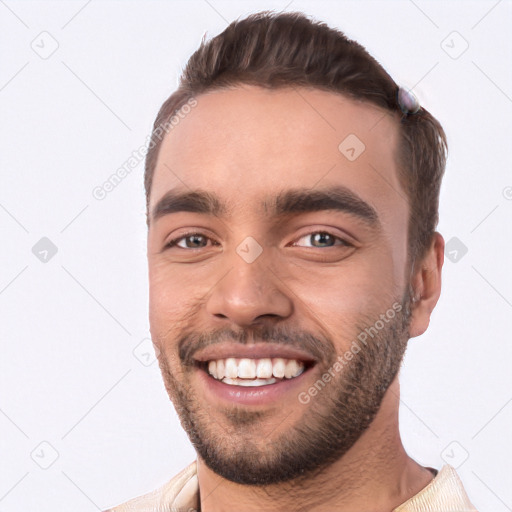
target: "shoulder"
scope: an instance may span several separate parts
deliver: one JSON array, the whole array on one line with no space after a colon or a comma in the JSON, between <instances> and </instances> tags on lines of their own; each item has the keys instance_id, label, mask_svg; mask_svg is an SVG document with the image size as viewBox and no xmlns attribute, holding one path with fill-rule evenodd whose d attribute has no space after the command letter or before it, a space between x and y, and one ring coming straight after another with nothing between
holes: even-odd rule
<instances>
[{"instance_id":1,"label":"shoulder","mask_svg":"<svg viewBox=\"0 0 512 512\"><path fill-rule=\"evenodd\" d=\"M475 508L470 501L462 483L454 467L450 465L444 465L431 482L417 494L398 507L392 512L425 512L435 510L451 510L461 512L477 512Z\"/></svg>"},{"instance_id":2,"label":"shoulder","mask_svg":"<svg viewBox=\"0 0 512 512\"><path fill-rule=\"evenodd\" d=\"M162 512L174 509L176 498L181 492L189 481L197 474L196 461L194 461L163 485L146 494L131 499L123 503L103 511L104 512ZM191 488L192 494L187 496L188 500L192 499L195 489Z\"/></svg>"}]
</instances>

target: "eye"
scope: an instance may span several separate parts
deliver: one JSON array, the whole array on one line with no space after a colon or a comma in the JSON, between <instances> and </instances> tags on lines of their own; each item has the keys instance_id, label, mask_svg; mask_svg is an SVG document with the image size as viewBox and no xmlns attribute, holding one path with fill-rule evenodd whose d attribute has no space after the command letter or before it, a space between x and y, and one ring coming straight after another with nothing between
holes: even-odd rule
<instances>
[{"instance_id":1,"label":"eye","mask_svg":"<svg viewBox=\"0 0 512 512\"><path fill-rule=\"evenodd\" d=\"M353 245L347 241L326 231L315 231L307 234L298 239L299 241L304 239L308 240L313 244L320 244L318 245L311 245L310 247L322 248L327 247L332 247L338 245L352 247ZM340 242L339 244L336 244L336 240ZM293 245L298 245L296 241Z\"/></svg>"},{"instance_id":2,"label":"eye","mask_svg":"<svg viewBox=\"0 0 512 512\"><path fill-rule=\"evenodd\" d=\"M302 236L297 240L299 241L292 244L294 246L300 246L299 242L304 239L308 240L313 245L304 245L305 247L324 248L337 246L346 247L353 247L353 244L340 237L326 231L315 231ZM187 250L192 249L200 249L208 246L208 241L212 241L212 245L220 245L204 234L199 232L191 232L182 235L169 241L165 246L166 249L176 247Z\"/></svg>"},{"instance_id":3,"label":"eye","mask_svg":"<svg viewBox=\"0 0 512 512\"><path fill-rule=\"evenodd\" d=\"M165 248L179 247L183 249L199 249L207 246L207 241L212 239L201 233L195 232L191 233L187 233L181 236L171 240L166 244ZM218 245L215 241L214 243Z\"/></svg>"}]
</instances>

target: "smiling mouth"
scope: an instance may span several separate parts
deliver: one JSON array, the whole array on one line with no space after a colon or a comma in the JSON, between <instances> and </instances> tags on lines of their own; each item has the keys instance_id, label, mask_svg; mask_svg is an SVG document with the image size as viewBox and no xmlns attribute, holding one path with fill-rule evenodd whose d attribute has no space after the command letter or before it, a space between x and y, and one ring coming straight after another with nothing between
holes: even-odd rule
<instances>
[{"instance_id":1,"label":"smiling mouth","mask_svg":"<svg viewBox=\"0 0 512 512\"><path fill-rule=\"evenodd\" d=\"M206 373L212 378L216 380L232 386L258 387L275 384L283 381L295 379L303 373L315 365L315 361L304 361L296 359L276 358L231 358L217 359L206 361L196 361L196 366Z\"/></svg>"}]
</instances>

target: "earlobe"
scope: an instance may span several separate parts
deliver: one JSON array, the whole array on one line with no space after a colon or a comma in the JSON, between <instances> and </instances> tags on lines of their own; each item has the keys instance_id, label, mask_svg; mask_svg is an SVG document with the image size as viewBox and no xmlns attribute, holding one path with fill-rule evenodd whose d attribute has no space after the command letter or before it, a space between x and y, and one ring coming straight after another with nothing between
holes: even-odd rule
<instances>
[{"instance_id":1,"label":"earlobe","mask_svg":"<svg viewBox=\"0 0 512 512\"><path fill-rule=\"evenodd\" d=\"M416 262L411 279L411 286L413 295L411 305L411 319L409 331L410 338L415 337L424 333L428 327L431 314L438 301L441 291L441 273L444 260L444 239L440 233L435 232L432 238L431 244L420 262Z\"/></svg>"}]
</instances>

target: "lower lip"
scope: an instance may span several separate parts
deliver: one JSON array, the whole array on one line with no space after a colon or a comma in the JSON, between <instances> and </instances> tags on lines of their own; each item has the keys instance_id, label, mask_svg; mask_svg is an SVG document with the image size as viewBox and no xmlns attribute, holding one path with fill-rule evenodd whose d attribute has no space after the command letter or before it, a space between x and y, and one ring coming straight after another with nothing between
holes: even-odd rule
<instances>
[{"instance_id":1,"label":"lower lip","mask_svg":"<svg viewBox=\"0 0 512 512\"><path fill-rule=\"evenodd\" d=\"M212 398L215 400L246 405L263 405L270 404L291 395L294 390L297 397L300 388L304 385L305 380L313 368L309 368L297 377L290 379L285 379L272 384L261 386L242 386L230 385L216 379L200 368L196 368L200 384L205 391L208 399Z\"/></svg>"}]
</instances>

